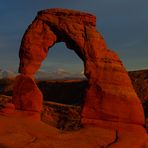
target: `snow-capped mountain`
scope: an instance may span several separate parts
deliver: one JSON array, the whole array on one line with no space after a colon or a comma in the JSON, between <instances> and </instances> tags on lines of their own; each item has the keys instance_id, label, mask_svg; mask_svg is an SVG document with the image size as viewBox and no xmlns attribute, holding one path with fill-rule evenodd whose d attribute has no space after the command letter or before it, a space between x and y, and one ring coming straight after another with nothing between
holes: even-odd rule
<instances>
[{"instance_id":1,"label":"snow-capped mountain","mask_svg":"<svg viewBox=\"0 0 148 148\"><path fill-rule=\"evenodd\" d=\"M9 78L14 78L17 74L15 72L8 70L4 70L0 69L0 79Z\"/></svg>"},{"instance_id":2,"label":"snow-capped mountain","mask_svg":"<svg viewBox=\"0 0 148 148\"><path fill-rule=\"evenodd\" d=\"M82 72L78 73L72 73L64 69L60 68L53 71L51 71L41 70L41 69L36 72L35 77L36 79L41 80L57 79L79 79L83 78L81 79L85 78L84 74ZM13 78L17 75L19 74L15 72L10 70L6 70L0 69L0 79Z\"/></svg>"}]
</instances>

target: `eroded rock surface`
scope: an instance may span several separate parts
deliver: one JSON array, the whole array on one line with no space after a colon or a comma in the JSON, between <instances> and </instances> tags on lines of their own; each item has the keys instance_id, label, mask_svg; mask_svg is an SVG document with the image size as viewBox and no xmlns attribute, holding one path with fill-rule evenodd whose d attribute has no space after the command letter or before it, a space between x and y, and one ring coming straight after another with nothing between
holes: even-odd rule
<instances>
[{"instance_id":1,"label":"eroded rock surface","mask_svg":"<svg viewBox=\"0 0 148 148\"><path fill-rule=\"evenodd\" d=\"M85 123L92 121L92 119L97 120L106 120L116 122L132 123L137 124L144 125L144 115L141 103L134 90L130 80L126 71L122 63L116 54L112 51L107 48L103 38L100 33L96 31L96 19L93 15L86 13L76 11L72 10L62 9L47 9L49 10L40 11L35 19L29 27L23 37L20 49L20 66L19 70L22 75L29 75L33 76L40 66L42 62L46 58L48 51L48 49L58 42L65 42L66 46L71 49L74 50L83 61L84 63L84 67L85 75L88 79L89 86L86 93L85 97L85 101L82 113L82 122ZM16 100L19 91L14 91L14 100ZM33 97L34 92L32 90L32 100L36 101ZM38 89L35 93L40 93ZM18 101L14 101L16 105L19 100ZM36 87L34 82L33 87ZM40 101L37 103L41 103Z\"/></svg>"},{"instance_id":2,"label":"eroded rock surface","mask_svg":"<svg viewBox=\"0 0 148 148\"><path fill-rule=\"evenodd\" d=\"M140 101L134 90L127 73L122 63L116 54L112 51L108 49L101 34L96 31L96 17L90 14L66 9L49 9L40 12L27 30L23 37L20 49L20 64L19 71L21 74L16 78L16 82L14 86L13 96L13 100L16 110L12 109L11 105L8 106L10 109L5 111L12 111L12 115L14 119L23 119L21 124L16 123L14 124L22 127L19 129L25 129L22 125L29 128L33 125L36 127L28 131L36 137L28 137L28 134L22 136L23 138L17 143L22 145L24 137L30 139L31 147L40 147L41 145L45 147L69 147L70 144L73 147L131 147L147 147L147 135L145 129L143 128L144 122L144 115L142 106ZM43 60L46 58L49 48L58 42L65 42L66 46L75 51L84 63L84 73L88 80L88 87L85 96L83 109L81 115L82 117L81 122L84 126L84 128L80 129L76 132L61 134L50 126L40 128L43 123L31 122L30 119L38 120L38 116L42 109L42 95L40 91L37 87L34 81L34 75L39 68ZM4 136L7 130L3 123L9 121L9 118L0 118L2 125L6 130L0 134L0 143L6 145L8 138L10 142L9 147L14 147L18 141L13 142L13 136L14 136L18 139L23 131L16 133L15 131L13 135ZM24 120L26 122L29 118L29 122L25 126ZM93 128L93 130L88 129L87 127ZM41 140L43 136L45 140ZM27 139L25 143L29 143ZM13 133L13 131L8 132Z\"/></svg>"},{"instance_id":3,"label":"eroded rock surface","mask_svg":"<svg viewBox=\"0 0 148 148\"><path fill-rule=\"evenodd\" d=\"M129 131L121 129L117 131L114 129L110 129L98 127L86 126L84 128L77 131L69 132L62 132L58 130L55 128L43 123L44 122L38 121L30 120L23 117L19 118L14 117L9 118L2 116L0 116L0 147L3 148L42 148L70 148L109 148L147 148L148 144L148 137L146 137L146 134L143 128L139 126L135 125L125 125L130 129Z\"/></svg>"},{"instance_id":4,"label":"eroded rock surface","mask_svg":"<svg viewBox=\"0 0 148 148\"><path fill-rule=\"evenodd\" d=\"M31 76L25 75L21 74L23 75L20 75L16 77L16 81L14 85L13 94L13 103L15 104L15 108L18 110L31 111L37 112L41 112L42 110L42 101L43 99L42 94L39 89L36 85L34 80Z\"/></svg>"}]
</instances>

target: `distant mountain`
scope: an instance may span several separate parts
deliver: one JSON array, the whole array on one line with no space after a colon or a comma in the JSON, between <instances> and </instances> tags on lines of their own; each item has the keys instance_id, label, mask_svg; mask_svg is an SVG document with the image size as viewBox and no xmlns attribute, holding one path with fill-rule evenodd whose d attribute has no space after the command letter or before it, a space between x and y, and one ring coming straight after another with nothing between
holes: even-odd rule
<instances>
[{"instance_id":1,"label":"distant mountain","mask_svg":"<svg viewBox=\"0 0 148 148\"><path fill-rule=\"evenodd\" d=\"M50 73L47 72L42 70L40 70L36 72L35 77L37 80L46 80L50 79Z\"/></svg>"},{"instance_id":2,"label":"distant mountain","mask_svg":"<svg viewBox=\"0 0 148 148\"><path fill-rule=\"evenodd\" d=\"M37 71L36 75L35 73L35 78L38 80L47 80L51 79L49 80L55 79L53 80L57 79L55 80L63 79L67 80L68 79L82 79L86 77L82 74L84 73L71 73L65 70L60 68L61 69L54 70L56 71L49 72L42 70Z\"/></svg>"},{"instance_id":3,"label":"distant mountain","mask_svg":"<svg viewBox=\"0 0 148 148\"><path fill-rule=\"evenodd\" d=\"M4 70L0 69L0 79L4 79L13 78L17 75L15 72L8 70Z\"/></svg>"},{"instance_id":4,"label":"distant mountain","mask_svg":"<svg viewBox=\"0 0 148 148\"><path fill-rule=\"evenodd\" d=\"M84 73L71 73L61 68L58 69L53 71L48 71L50 72L43 70L41 70L41 69L36 72L35 77L38 80L50 80L54 79L55 81L55 79L59 80L63 79L67 80L68 79L79 79L83 78L82 79L86 77L82 74ZM7 79L14 78L18 73L15 72L10 70L6 70L0 69L0 79Z\"/></svg>"}]
</instances>

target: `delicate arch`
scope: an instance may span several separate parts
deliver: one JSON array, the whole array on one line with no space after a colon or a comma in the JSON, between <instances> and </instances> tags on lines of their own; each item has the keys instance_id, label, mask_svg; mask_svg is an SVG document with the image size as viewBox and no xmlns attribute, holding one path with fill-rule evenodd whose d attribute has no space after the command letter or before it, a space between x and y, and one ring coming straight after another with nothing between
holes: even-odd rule
<instances>
[{"instance_id":1,"label":"delicate arch","mask_svg":"<svg viewBox=\"0 0 148 148\"><path fill-rule=\"evenodd\" d=\"M84 73L88 79L89 87L86 93L85 102L82 113L82 123L93 123L97 120L105 120L110 121L131 123L142 124L144 123L144 116L142 106L132 86L131 82L125 69L122 63L116 54L112 51L107 48L103 38L102 38L101 34L96 31L96 19L93 15L86 13L76 11L72 10L62 9L47 9L49 10L40 11L37 16L33 22L28 28L26 32L23 37L20 49L20 64L19 71L21 75L17 77L16 82L14 89L14 93L13 97L14 103L17 109L21 109L30 111L36 111L40 112L42 106L41 101L42 99L41 94L36 85L33 78L33 74L39 69L40 65L47 55L48 49L52 46L57 42L65 42L67 47L74 50L83 61L84 63Z\"/></svg>"}]
</instances>

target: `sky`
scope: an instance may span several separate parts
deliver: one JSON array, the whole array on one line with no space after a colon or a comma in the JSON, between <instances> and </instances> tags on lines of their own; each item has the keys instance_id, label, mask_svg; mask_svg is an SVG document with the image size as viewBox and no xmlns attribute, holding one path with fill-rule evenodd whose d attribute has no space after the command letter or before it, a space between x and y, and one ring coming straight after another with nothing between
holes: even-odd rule
<instances>
[{"instance_id":1,"label":"sky","mask_svg":"<svg viewBox=\"0 0 148 148\"><path fill-rule=\"evenodd\" d=\"M128 70L148 69L148 7L148 0L1 0L0 5L0 69L16 70L18 69L19 61L18 54L21 41L23 35L28 26L32 21L35 17L38 11L45 9L52 8L66 8L78 10L91 13L97 16L97 29L103 36L109 49L114 50L119 56ZM83 64L76 54L71 50L67 49L64 43L58 43L49 50L48 56L41 66L40 70L51 71L61 70L62 71L67 71L71 73L82 73L83 69Z\"/></svg>"}]
</instances>

